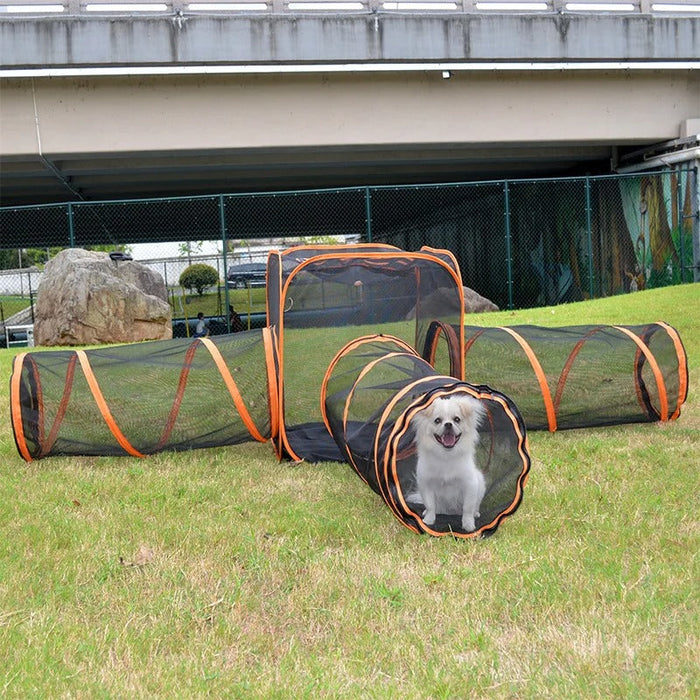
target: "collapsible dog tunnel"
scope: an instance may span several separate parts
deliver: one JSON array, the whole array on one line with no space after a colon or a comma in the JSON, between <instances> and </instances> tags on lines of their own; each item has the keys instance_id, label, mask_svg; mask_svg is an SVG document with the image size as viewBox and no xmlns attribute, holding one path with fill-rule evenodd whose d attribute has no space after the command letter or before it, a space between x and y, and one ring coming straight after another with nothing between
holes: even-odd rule
<instances>
[{"instance_id":1,"label":"collapsible dog tunnel","mask_svg":"<svg viewBox=\"0 0 700 700\"><path fill-rule=\"evenodd\" d=\"M461 377L461 351L464 304L462 281L454 256L447 251L425 248L415 252L407 252L393 246L378 244L359 244L347 246L303 246L271 253L268 259L267 280L268 323L277 329L279 344L279 432L275 445L278 456L311 461L340 460L344 459L324 426L319 400L325 370L338 351L359 335L389 333L413 348L424 348L432 325L437 324L444 332L430 335L431 363L444 374L454 371Z\"/></svg>"},{"instance_id":2,"label":"collapsible dog tunnel","mask_svg":"<svg viewBox=\"0 0 700 700\"><path fill-rule=\"evenodd\" d=\"M525 426L516 406L507 396L486 386L476 386L439 374L404 341L390 336L374 335L359 338L351 342L338 353L329 366L322 388L324 422L342 454L364 482L380 495L400 522L413 531L439 536L472 537L492 533L504 519L515 511L520 504L530 465ZM429 526L422 521L423 507L417 490L415 435L411 421L417 413L439 398L455 394L466 394L479 400L486 409L486 417L480 424L476 461L485 478L486 490L474 531L466 532L461 529L461 515L438 514L436 522Z\"/></svg>"},{"instance_id":3,"label":"collapsible dog tunnel","mask_svg":"<svg viewBox=\"0 0 700 700\"><path fill-rule=\"evenodd\" d=\"M277 433L277 367L272 330L267 328L228 335L190 340L178 339L85 350L30 352L16 356L10 381L11 417L17 448L26 461L53 455L128 455L140 457L165 450L182 450L235 444L250 440L265 441Z\"/></svg>"},{"instance_id":4,"label":"collapsible dog tunnel","mask_svg":"<svg viewBox=\"0 0 700 700\"><path fill-rule=\"evenodd\" d=\"M678 332L664 322L633 326L591 325L550 328L534 326L490 327L465 326L464 376L467 381L488 384L507 394L515 403L522 414L528 429L556 430L638 422L676 420L687 397L688 381L687 357Z\"/></svg>"}]
</instances>

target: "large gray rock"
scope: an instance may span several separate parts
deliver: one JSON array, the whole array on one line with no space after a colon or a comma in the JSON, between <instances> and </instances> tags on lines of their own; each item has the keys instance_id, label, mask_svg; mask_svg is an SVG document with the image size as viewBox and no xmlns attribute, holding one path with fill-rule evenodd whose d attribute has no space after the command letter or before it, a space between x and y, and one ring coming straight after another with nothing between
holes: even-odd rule
<instances>
[{"instance_id":1,"label":"large gray rock","mask_svg":"<svg viewBox=\"0 0 700 700\"><path fill-rule=\"evenodd\" d=\"M422 314L437 318L455 313L458 309L457 296L453 288L440 287L426 297L421 303ZM474 313L498 311L499 307L489 299L482 296L470 288L464 286L464 313ZM415 318L415 307L406 316L407 320Z\"/></svg>"},{"instance_id":2,"label":"large gray rock","mask_svg":"<svg viewBox=\"0 0 700 700\"><path fill-rule=\"evenodd\" d=\"M47 263L37 294L34 335L36 345L79 345L166 339L172 337L171 308L167 301L167 292L162 276L141 264L133 261L112 261L107 253L87 251L82 249L69 249L61 252Z\"/></svg>"},{"instance_id":3,"label":"large gray rock","mask_svg":"<svg viewBox=\"0 0 700 700\"><path fill-rule=\"evenodd\" d=\"M464 301L465 313L471 313L492 312L499 311L499 307L489 299L479 294L475 291L465 286L464 288Z\"/></svg>"}]
</instances>

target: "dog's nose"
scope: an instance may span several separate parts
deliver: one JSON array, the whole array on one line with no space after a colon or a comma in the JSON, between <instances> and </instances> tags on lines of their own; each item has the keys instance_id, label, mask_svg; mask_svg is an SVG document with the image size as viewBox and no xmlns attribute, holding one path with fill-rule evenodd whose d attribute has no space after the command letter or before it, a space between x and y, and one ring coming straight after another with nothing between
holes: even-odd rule
<instances>
[{"instance_id":1,"label":"dog's nose","mask_svg":"<svg viewBox=\"0 0 700 700\"><path fill-rule=\"evenodd\" d=\"M446 422L444 425L444 429L448 431L451 430L452 430L452 423L450 422Z\"/></svg>"}]
</instances>

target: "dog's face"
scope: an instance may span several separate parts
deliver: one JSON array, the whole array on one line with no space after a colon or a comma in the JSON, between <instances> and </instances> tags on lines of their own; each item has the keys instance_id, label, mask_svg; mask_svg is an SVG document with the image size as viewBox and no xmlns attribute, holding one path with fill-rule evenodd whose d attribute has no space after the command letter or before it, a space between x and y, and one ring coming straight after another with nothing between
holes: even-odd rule
<instances>
[{"instance_id":1,"label":"dog's face","mask_svg":"<svg viewBox=\"0 0 700 700\"><path fill-rule=\"evenodd\" d=\"M425 409L416 415L416 428L417 440L425 449L430 445L440 450L460 452L463 442L469 442L473 447L478 439L477 427L485 412L481 403L467 394L453 394L436 400Z\"/></svg>"}]
</instances>

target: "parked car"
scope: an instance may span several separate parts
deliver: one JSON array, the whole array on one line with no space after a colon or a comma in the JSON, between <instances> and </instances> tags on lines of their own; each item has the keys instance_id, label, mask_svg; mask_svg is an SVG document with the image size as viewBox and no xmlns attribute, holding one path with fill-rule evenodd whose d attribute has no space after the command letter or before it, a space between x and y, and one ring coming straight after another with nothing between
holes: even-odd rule
<instances>
[{"instance_id":1,"label":"parked car","mask_svg":"<svg viewBox=\"0 0 700 700\"><path fill-rule=\"evenodd\" d=\"M233 265L229 267L227 275L227 283L229 288L238 289L255 286L265 286L266 280L266 265L263 263L240 263L242 264Z\"/></svg>"}]
</instances>

